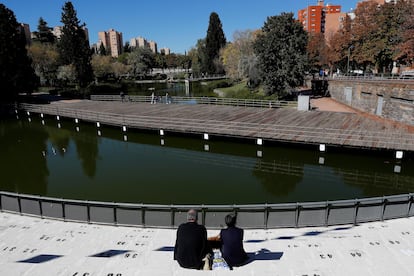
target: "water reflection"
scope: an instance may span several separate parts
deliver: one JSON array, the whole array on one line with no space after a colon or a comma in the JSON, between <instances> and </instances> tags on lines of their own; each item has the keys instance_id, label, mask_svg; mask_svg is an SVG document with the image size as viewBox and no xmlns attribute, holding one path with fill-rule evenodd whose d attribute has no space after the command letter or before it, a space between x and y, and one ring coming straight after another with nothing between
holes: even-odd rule
<instances>
[{"instance_id":1,"label":"water reflection","mask_svg":"<svg viewBox=\"0 0 414 276\"><path fill-rule=\"evenodd\" d=\"M1 176L1 190L31 194L46 194L47 188L47 178L49 173L45 158L42 153L46 152L48 135L47 131L42 127L31 127L29 133L27 126L30 122L26 121L10 122L12 121L0 121L0 138L1 152L0 156Z\"/></svg>"},{"instance_id":2,"label":"water reflection","mask_svg":"<svg viewBox=\"0 0 414 276\"><path fill-rule=\"evenodd\" d=\"M253 176L254 174L260 180L265 189L270 193L276 196L287 196L294 191L296 186L300 181L303 177L303 166L291 166L291 163L278 162L274 160L274 162L269 162L258 160L253 172ZM278 177L275 177L274 173L278 173Z\"/></svg>"},{"instance_id":3,"label":"water reflection","mask_svg":"<svg viewBox=\"0 0 414 276\"><path fill-rule=\"evenodd\" d=\"M98 140L96 136L88 134L88 131L82 132L75 132L67 128L62 128L63 123L59 123L61 127L46 126L45 129L48 135L49 141L52 145L52 153L57 152L61 157L65 154L67 150L70 150L69 146L71 139L75 144L78 158L81 163L83 170L84 174L90 178L94 178L96 171L96 163L98 156ZM70 127L73 124L66 122ZM89 127L89 131L91 130Z\"/></svg>"},{"instance_id":4,"label":"water reflection","mask_svg":"<svg viewBox=\"0 0 414 276\"><path fill-rule=\"evenodd\" d=\"M58 197L121 202L175 204L245 204L332 200L406 193L414 190L414 169L412 160L399 161L401 173L394 173L395 159L370 154L320 153L315 150L269 146L211 140L205 141L198 137L179 137L168 134L161 136L157 132L124 131L120 128L100 127L100 137L95 124L78 124L69 120L61 120L59 129L55 119L45 118L45 126L34 115L30 123L27 119L0 121L0 140L2 149L1 162L3 179L0 185L0 189L4 190Z\"/></svg>"},{"instance_id":5,"label":"water reflection","mask_svg":"<svg viewBox=\"0 0 414 276\"><path fill-rule=\"evenodd\" d=\"M81 163L84 172L88 177L93 179L96 173L97 167L96 169L96 164L98 157L99 150L98 149L98 139L96 136L92 135L82 132L75 132L72 136L74 142L76 146L78 157Z\"/></svg>"}]
</instances>

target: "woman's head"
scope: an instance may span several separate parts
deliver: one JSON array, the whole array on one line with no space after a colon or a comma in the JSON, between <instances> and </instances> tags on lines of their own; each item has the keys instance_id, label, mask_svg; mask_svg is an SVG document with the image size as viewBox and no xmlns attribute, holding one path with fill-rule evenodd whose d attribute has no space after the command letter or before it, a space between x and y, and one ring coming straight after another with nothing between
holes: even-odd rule
<instances>
[{"instance_id":1,"label":"woman's head","mask_svg":"<svg viewBox=\"0 0 414 276\"><path fill-rule=\"evenodd\" d=\"M235 226L236 222L236 215L234 214L228 214L227 216L226 214L225 221L226 225L229 227Z\"/></svg>"}]
</instances>

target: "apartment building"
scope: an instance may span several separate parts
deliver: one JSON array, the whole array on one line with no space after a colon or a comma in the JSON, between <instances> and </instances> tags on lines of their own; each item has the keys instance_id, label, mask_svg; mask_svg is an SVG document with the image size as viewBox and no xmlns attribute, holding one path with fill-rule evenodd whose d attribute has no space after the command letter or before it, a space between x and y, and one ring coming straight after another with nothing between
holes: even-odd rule
<instances>
[{"instance_id":1,"label":"apartment building","mask_svg":"<svg viewBox=\"0 0 414 276\"><path fill-rule=\"evenodd\" d=\"M340 19L341 9L341 5L334 5L330 4L324 5L324 0L318 0L316 5L311 5L304 9L298 11L298 19L303 25L304 29L311 33L325 33L326 28L327 24L331 30L335 25L339 25L339 22L335 22Z\"/></svg>"},{"instance_id":2,"label":"apartment building","mask_svg":"<svg viewBox=\"0 0 414 276\"><path fill-rule=\"evenodd\" d=\"M97 44L97 48L99 49L102 44L105 48L108 54L109 52L112 57L117 57L122 53L123 47L123 40L122 33L117 31L113 29L110 29L107 31L98 32L98 38L99 40Z\"/></svg>"},{"instance_id":3,"label":"apartment building","mask_svg":"<svg viewBox=\"0 0 414 276\"><path fill-rule=\"evenodd\" d=\"M138 47L143 48L149 48L154 54L158 53L157 44L155 41L148 41L144 38L140 36L141 37L138 37L130 39L130 47L134 48Z\"/></svg>"},{"instance_id":4,"label":"apartment building","mask_svg":"<svg viewBox=\"0 0 414 276\"><path fill-rule=\"evenodd\" d=\"M329 41L329 40L337 31L343 27L343 23L345 22L345 18L347 15L347 13L341 12L337 13L327 13L325 16L325 28L324 35L326 40Z\"/></svg>"},{"instance_id":5,"label":"apartment building","mask_svg":"<svg viewBox=\"0 0 414 276\"><path fill-rule=\"evenodd\" d=\"M303 25L304 29L311 33L321 33L325 34L325 38L327 39L340 29L344 20L346 13L341 12L341 5L324 4L324 0L317 0L317 4L309 6L306 8L298 11L298 19Z\"/></svg>"},{"instance_id":6,"label":"apartment building","mask_svg":"<svg viewBox=\"0 0 414 276\"><path fill-rule=\"evenodd\" d=\"M160 53L164 55L170 55L171 53L171 52L170 48L165 47L160 49Z\"/></svg>"},{"instance_id":7,"label":"apartment building","mask_svg":"<svg viewBox=\"0 0 414 276\"><path fill-rule=\"evenodd\" d=\"M144 38L140 36L141 37L138 37L130 39L130 47L137 48L135 47L139 47L144 48L149 47L148 44L147 40Z\"/></svg>"},{"instance_id":8,"label":"apartment building","mask_svg":"<svg viewBox=\"0 0 414 276\"><path fill-rule=\"evenodd\" d=\"M55 26L52 30L52 34L59 40L63 33L62 29L63 31L63 26ZM85 36L87 40L88 42L89 40L89 33L88 28L84 27L82 29L84 30Z\"/></svg>"},{"instance_id":9,"label":"apartment building","mask_svg":"<svg viewBox=\"0 0 414 276\"><path fill-rule=\"evenodd\" d=\"M151 51L155 54L158 53L157 44L156 42L151 40L150 42L149 40L149 47Z\"/></svg>"}]
</instances>

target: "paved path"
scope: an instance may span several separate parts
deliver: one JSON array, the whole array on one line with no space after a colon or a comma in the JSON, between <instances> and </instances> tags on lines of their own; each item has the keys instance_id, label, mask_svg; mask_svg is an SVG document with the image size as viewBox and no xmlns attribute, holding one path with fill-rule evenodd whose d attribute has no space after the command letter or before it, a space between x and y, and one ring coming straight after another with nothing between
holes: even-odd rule
<instances>
[{"instance_id":1,"label":"paved path","mask_svg":"<svg viewBox=\"0 0 414 276\"><path fill-rule=\"evenodd\" d=\"M316 109L319 111L337 112L350 113L358 113L355 109L334 100L331 98L324 97L320 98L315 98L311 99L311 107Z\"/></svg>"},{"instance_id":2,"label":"paved path","mask_svg":"<svg viewBox=\"0 0 414 276\"><path fill-rule=\"evenodd\" d=\"M363 224L358 226L341 226L321 228L279 229L267 230L245 230L244 246L251 258L250 263L230 271L198 271L180 268L173 258L173 248L175 240L176 230L129 227L121 227L76 223L42 219L7 213L0 213L0 275L57 275L84 276L101 275L109 276L146 275L156 276L163 275L298 275L396 275L400 276L411 275L414 270L414 218L408 218ZM208 230L208 236L216 235L219 230Z\"/></svg>"}]
</instances>

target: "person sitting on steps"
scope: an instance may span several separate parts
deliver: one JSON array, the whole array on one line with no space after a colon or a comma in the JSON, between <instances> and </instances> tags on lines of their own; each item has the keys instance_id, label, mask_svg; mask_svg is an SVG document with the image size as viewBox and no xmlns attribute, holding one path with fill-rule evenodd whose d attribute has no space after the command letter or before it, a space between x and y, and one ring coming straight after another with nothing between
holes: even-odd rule
<instances>
[{"instance_id":1,"label":"person sitting on steps","mask_svg":"<svg viewBox=\"0 0 414 276\"><path fill-rule=\"evenodd\" d=\"M198 215L196 210L192 209L187 212L187 222L180 225L177 230L176 241L174 249L174 260L177 260L180 266L186 268L199 269L203 269L204 263L209 262L209 258L208 254L210 253L207 242L207 231L204 225L197 224ZM208 264L205 266L208 267Z\"/></svg>"}]
</instances>

